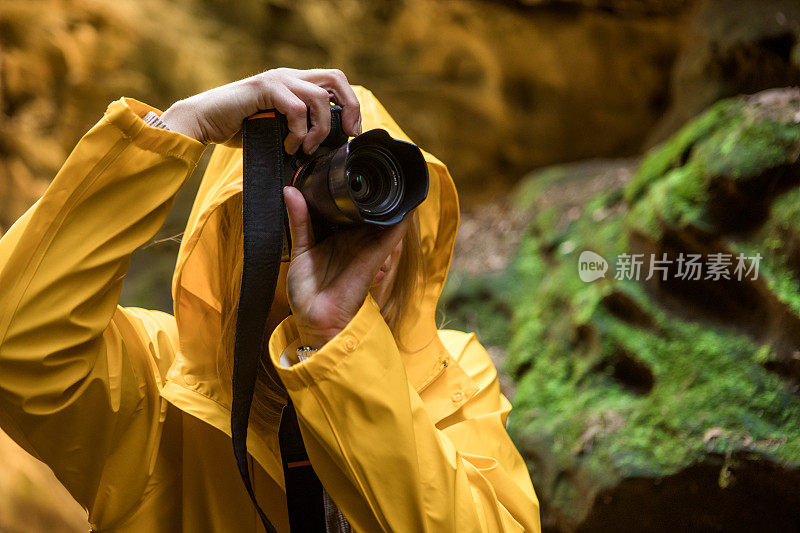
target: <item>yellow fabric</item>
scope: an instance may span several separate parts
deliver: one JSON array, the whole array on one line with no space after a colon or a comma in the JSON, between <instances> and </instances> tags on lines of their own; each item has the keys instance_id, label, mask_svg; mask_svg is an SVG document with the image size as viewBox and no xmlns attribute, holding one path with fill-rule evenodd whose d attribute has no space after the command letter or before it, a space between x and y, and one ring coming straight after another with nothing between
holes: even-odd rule
<instances>
[{"instance_id":1,"label":"yellow fabric","mask_svg":"<svg viewBox=\"0 0 800 533\"><path fill-rule=\"evenodd\" d=\"M29 452L48 464L75 498L87 509L94 530L129 532L263 531L238 475L230 442L230 385L218 378L216 352L221 331L220 294L231 268L219 263L217 208L241 192L241 150L215 147L184 234L173 281L174 315L116 305L131 253L152 238L161 226L177 191L189 176L206 147L180 134L147 126L140 118L153 108L129 98L112 103L102 120L81 140L45 194L0 240L0 426ZM540 531L538 505L524 462L504 430L510 404L499 391L496 370L473 334L436 330L433 313L449 267L458 221L458 204L454 186L445 165L426 153L431 180L429 197L419 208L425 264L429 279L422 298L405 309L411 319L397 344L371 297L345 329L308 360L286 369L277 364L281 353L297 344L297 332L290 316L271 334L269 353L296 406L310 458L328 492L357 531ZM253 461L253 480L259 500L278 531L288 531L276 428L249 431L248 445ZM354 87L361 103L364 131L381 126L396 138L408 139L368 89Z\"/></svg>"}]
</instances>

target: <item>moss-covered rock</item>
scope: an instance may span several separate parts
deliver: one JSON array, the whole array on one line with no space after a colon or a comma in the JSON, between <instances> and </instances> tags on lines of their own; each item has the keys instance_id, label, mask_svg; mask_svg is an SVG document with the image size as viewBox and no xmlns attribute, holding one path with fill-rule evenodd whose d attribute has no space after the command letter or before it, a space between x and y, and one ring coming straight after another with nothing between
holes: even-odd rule
<instances>
[{"instance_id":1,"label":"moss-covered rock","mask_svg":"<svg viewBox=\"0 0 800 533\"><path fill-rule=\"evenodd\" d=\"M800 209L800 90L781 90L720 102L646 157L626 188L599 193L583 205L575 218L565 222L558 209L539 210L529 226L514 267L518 285L507 369L518 383L509 429L529 464L549 525L564 529L663 530L693 526L721 531L798 524L800 493L793 488L800 477L800 404L797 394L800 307L798 271L800 264L800 227L795 216ZM699 279L683 279L677 269L678 257L699 253L706 267L714 254L731 259L725 275L703 270ZM588 249L609 260L608 273L593 282L580 281L578 256ZM758 274L734 271L738 253L747 259L760 255ZM624 262L642 253L640 276L627 276ZM542 185L542 192L562 185L558 179Z\"/></svg>"},{"instance_id":2,"label":"moss-covered rock","mask_svg":"<svg viewBox=\"0 0 800 533\"><path fill-rule=\"evenodd\" d=\"M800 305L797 248L800 231L794 222L800 196L800 172L797 161L800 153L800 92L796 91L768 91L749 98L722 101L690 124L662 147L648 155L624 194L630 208L625 220L631 251L643 253L645 270L649 267L649 258L667 256L674 259L680 254L721 254L731 262L728 279L686 281L675 276L652 278L647 285L666 303L679 308L684 316L690 315L733 327L772 347L770 365L800 382L800 362L796 354L800 341ZM740 255L744 258L758 258L758 275L741 276L735 271ZM751 266L756 260L747 260L746 266Z\"/></svg>"}]
</instances>

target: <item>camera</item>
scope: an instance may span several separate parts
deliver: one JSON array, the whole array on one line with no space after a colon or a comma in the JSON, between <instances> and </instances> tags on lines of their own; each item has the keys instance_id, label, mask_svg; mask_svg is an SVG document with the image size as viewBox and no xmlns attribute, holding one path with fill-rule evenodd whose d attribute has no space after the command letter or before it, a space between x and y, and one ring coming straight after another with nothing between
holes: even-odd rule
<instances>
[{"instance_id":1,"label":"camera","mask_svg":"<svg viewBox=\"0 0 800 533\"><path fill-rule=\"evenodd\" d=\"M282 153L282 185L292 185L302 193L308 205L316 240L321 240L341 227L362 224L388 226L400 222L405 215L419 205L427 196L429 179L427 165L420 149L414 144L394 138L384 129L374 129L363 133L350 140L342 125L341 106L331 104L331 131L313 154L307 156L300 147L295 154L288 154L283 148L283 142L289 131L286 117L274 111L277 122L269 135L273 138L269 145L279 146ZM290 260L291 242L284 212L284 233L282 261Z\"/></svg>"}]
</instances>

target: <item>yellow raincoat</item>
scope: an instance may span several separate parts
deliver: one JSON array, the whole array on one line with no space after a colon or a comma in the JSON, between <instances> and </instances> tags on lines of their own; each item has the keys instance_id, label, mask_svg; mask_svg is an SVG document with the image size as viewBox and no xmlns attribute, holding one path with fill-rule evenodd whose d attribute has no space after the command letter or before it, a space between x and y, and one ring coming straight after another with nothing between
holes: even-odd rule
<instances>
[{"instance_id":1,"label":"yellow raincoat","mask_svg":"<svg viewBox=\"0 0 800 533\"><path fill-rule=\"evenodd\" d=\"M236 469L230 438L230 384L219 381L215 356L221 332L220 289L229 280L219 263L217 207L241 192L241 150L216 147L198 194L181 245L173 282L174 314L117 306L121 287L133 250L151 240L163 223L178 189L189 178L205 146L181 134L147 126L141 118L153 108L125 97L111 104L103 118L83 137L42 198L0 240L0 427L26 450L49 465L78 502L87 509L93 530L127 532L236 532L263 531ZM308 453L318 476L355 531L425 532L540 531L538 505L526 467L504 429L511 405L500 392L494 366L473 334L436 330L433 313L448 270L459 217L456 189L444 164L426 153L431 180L429 198L418 208L428 281L421 301L413 302L414 326L397 345L371 296L344 330L308 360L285 369L277 364L281 353L297 344L297 332L290 316L271 334L270 356L294 401ZM257 497L278 531L288 531L277 431L259 432L251 428L248 442ZM380 126L397 138L409 140L370 91L355 86L361 105L364 131Z\"/></svg>"}]
</instances>

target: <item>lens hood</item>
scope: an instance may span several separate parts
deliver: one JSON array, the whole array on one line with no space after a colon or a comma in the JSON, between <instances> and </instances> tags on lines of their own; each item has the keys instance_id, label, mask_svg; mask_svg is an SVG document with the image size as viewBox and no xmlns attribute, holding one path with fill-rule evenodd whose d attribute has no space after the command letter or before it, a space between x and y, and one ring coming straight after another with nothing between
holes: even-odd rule
<instances>
[{"instance_id":1,"label":"lens hood","mask_svg":"<svg viewBox=\"0 0 800 533\"><path fill-rule=\"evenodd\" d=\"M409 212L418 206L427 196L429 180L427 165L420 149L414 144L393 138L384 129L374 129L361 134L339 147L309 161L298 170L293 183L303 194L316 224L325 223L330 226L364 223L385 226L396 224Z\"/></svg>"}]
</instances>

